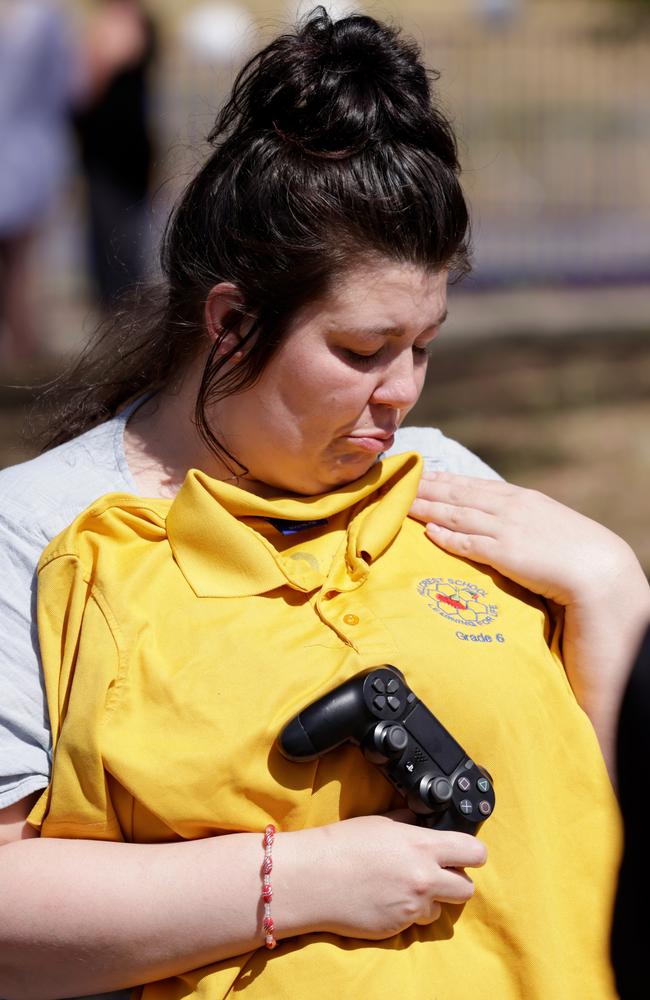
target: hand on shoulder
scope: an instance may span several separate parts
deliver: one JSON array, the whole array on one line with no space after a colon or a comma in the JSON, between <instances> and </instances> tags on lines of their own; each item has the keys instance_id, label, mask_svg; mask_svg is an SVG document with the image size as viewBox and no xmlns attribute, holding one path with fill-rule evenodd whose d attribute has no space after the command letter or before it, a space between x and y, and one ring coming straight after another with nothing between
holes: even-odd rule
<instances>
[{"instance_id":1,"label":"hand on shoulder","mask_svg":"<svg viewBox=\"0 0 650 1000\"><path fill-rule=\"evenodd\" d=\"M592 602L600 597L611 599L612 581L629 581L628 585L648 589L635 554L627 543L604 526L539 492L501 481L484 480L444 473L425 473L421 481L419 493L411 509L411 515L426 524L427 536L443 549L459 556L489 565L517 583L563 607Z\"/></svg>"}]
</instances>

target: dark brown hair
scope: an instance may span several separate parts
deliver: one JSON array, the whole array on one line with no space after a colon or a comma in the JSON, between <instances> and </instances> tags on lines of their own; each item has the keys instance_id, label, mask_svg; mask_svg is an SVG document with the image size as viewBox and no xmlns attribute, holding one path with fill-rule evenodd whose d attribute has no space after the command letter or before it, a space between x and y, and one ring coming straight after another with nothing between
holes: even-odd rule
<instances>
[{"instance_id":1,"label":"dark brown hair","mask_svg":"<svg viewBox=\"0 0 650 1000\"><path fill-rule=\"evenodd\" d=\"M415 44L401 37L399 31L366 16L351 16L334 22L319 6L292 32L278 37L243 66L208 138L213 152L183 194L168 223L160 252L164 284L141 292L142 308L116 317L101 338L53 391L60 402L46 447L60 443L115 414L131 398L169 386L205 342L204 309L210 290L219 282L233 282L242 296L242 307L231 314L223 334L237 327L244 312L255 317L241 362L230 367L215 343L208 357L196 405L196 424L209 447L224 454L206 416L211 402L252 386L270 359L290 321L303 304L326 293L337 277L356 263L382 258L435 270L447 267L460 273L468 268L468 213L460 185L456 143L450 123L432 101L430 81Z\"/></svg>"}]
</instances>

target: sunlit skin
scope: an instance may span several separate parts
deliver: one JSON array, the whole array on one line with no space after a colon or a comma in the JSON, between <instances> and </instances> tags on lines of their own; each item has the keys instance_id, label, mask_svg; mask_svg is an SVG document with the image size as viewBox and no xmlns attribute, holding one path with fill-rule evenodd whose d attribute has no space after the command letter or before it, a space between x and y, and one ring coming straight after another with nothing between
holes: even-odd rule
<instances>
[{"instance_id":1,"label":"sunlit skin","mask_svg":"<svg viewBox=\"0 0 650 1000\"><path fill-rule=\"evenodd\" d=\"M383 451L391 446L394 434L422 392L427 367L428 350L446 316L447 271L427 272L412 265L384 263L353 270L328 296L309 304L295 317L283 341L254 387L216 403L209 415L217 436L248 471L237 479L239 485L254 490L261 484L312 496L343 485L365 474Z\"/></svg>"}]
</instances>

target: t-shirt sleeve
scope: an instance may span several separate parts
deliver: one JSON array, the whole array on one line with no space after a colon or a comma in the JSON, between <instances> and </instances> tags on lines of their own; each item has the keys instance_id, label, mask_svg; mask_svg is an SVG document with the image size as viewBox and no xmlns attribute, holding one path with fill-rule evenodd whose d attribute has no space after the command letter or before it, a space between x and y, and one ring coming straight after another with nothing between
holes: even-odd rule
<instances>
[{"instance_id":1,"label":"t-shirt sleeve","mask_svg":"<svg viewBox=\"0 0 650 1000\"><path fill-rule=\"evenodd\" d=\"M495 480L499 480L503 478L479 457L458 442L442 435L442 458L444 466L444 471L479 478ZM425 455L425 470L427 467L427 461Z\"/></svg>"},{"instance_id":2,"label":"t-shirt sleeve","mask_svg":"<svg viewBox=\"0 0 650 1000\"><path fill-rule=\"evenodd\" d=\"M480 458L458 442L443 435L439 428L409 427L399 428L393 445L386 455L399 454L408 451L416 451L424 458L424 471L447 471L452 473L494 480L503 478Z\"/></svg>"},{"instance_id":3,"label":"t-shirt sleeve","mask_svg":"<svg viewBox=\"0 0 650 1000\"><path fill-rule=\"evenodd\" d=\"M35 619L36 597L36 568L45 540L24 525L4 515L0 515L0 808L5 808L48 785L50 770L51 744L47 707L39 656Z\"/></svg>"},{"instance_id":4,"label":"t-shirt sleeve","mask_svg":"<svg viewBox=\"0 0 650 1000\"><path fill-rule=\"evenodd\" d=\"M41 553L54 537L64 530L97 497L116 491L136 492L120 445L124 422L131 410L127 408L123 415L29 461L0 471L0 810L47 786L51 769L51 738L36 624L36 572Z\"/></svg>"}]
</instances>

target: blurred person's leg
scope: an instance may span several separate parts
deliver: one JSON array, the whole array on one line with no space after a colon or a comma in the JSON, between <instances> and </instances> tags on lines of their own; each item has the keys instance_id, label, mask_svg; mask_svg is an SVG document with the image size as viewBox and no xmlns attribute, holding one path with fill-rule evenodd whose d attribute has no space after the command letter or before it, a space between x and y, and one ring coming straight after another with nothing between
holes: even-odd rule
<instances>
[{"instance_id":1,"label":"blurred person's leg","mask_svg":"<svg viewBox=\"0 0 650 1000\"><path fill-rule=\"evenodd\" d=\"M145 270L148 243L145 237L146 207L142 202L134 201L132 194L126 191L100 170L94 170L87 173L89 244L90 268L99 304L104 309L111 309L126 290L141 279Z\"/></svg>"},{"instance_id":2,"label":"blurred person's leg","mask_svg":"<svg viewBox=\"0 0 650 1000\"><path fill-rule=\"evenodd\" d=\"M8 237L0 238L0 362L9 365L31 358L36 354L39 342L33 307L33 277L31 265L35 239L33 232L24 232Z\"/></svg>"}]
</instances>

